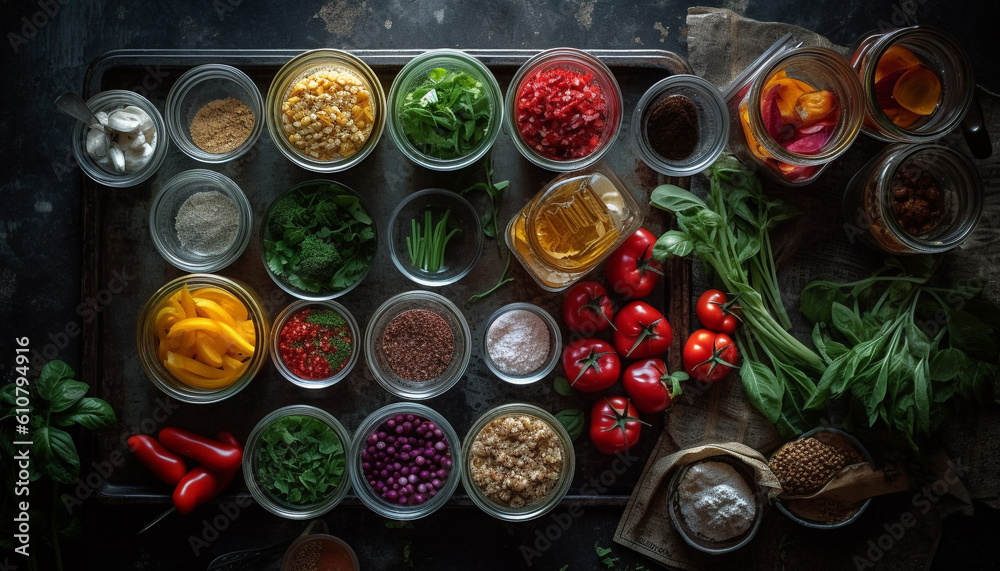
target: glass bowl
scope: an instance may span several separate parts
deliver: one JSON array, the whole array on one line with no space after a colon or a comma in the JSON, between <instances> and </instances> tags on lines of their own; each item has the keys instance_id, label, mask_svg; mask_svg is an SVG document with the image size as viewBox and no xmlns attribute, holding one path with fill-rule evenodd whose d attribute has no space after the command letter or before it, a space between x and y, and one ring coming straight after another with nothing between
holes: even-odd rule
<instances>
[{"instance_id":1,"label":"glass bowl","mask_svg":"<svg viewBox=\"0 0 1000 571\"><path fill-rule=\"evenodd\" d=\"M841 521L832 523L811 519L800 515L795 512L792 503L798 500L786 500L778 499L775 503L778 509L790 519L803 526L809 528L830 530L844 527L856 521L872 502L872 498L867 498L857 506L856 510L848 517ZM799 439L812 437L824 443L832 446L845 445L853 448L874 470L876 466L874 459L864 445L854 436L836 428L819 427L801 435Z\"/></svg>"},{"instance_id":2,"label":"glass bowl","mask_svg":"<svg viewBox=\"0 0 1000 571\"><path fill-rule=\"evenodd\" d=\"M266 100L266 120L269 134L281 153L293 163L308 170L327 173L342 171L360 162L374 150L384 128L386 111L384 91L374 71L363 61L347 52L333 49L318 49L305 52L292 58L277 72L269 88ZM344 113L335 117L324 114L323 108L330 104L322 84L310 84L332 80L317 74L335 73L337 77L347 77L357 88L343 104L352 104L351 117ZM349 143L339 138L337 128L356 126L355 120L365 124L354 133L348 133ZM371 118L365 114L365 101L370 103ZM302 118L306 116L307 110L312 124L303 124Z\"/></svg>"},{"instance_id":3,"label":"glass bowl","mask_svg":"<svg viewBox=\"0 0 1000 571\"><path fill-rule=\"evenodd\" d=\"M376 410L363 421L355 433L350 449L350 477L355 492L362 503L379 515L396 520L415 520L431 514L446 503L458 486L462 464L463 450L457 434L445 418L433 409L418 403L394 403ZM415 424L416 417L433 423L443 434L432 436L431 440L442 437L447 441L446 454L450 454L450 466L434 462L429 453L422 455L416 454L411 457L412 464L407 466L402 456L409 453L402 450L388 457L401 464L400 468L384 474L387 480L399 472L399 478L408 477L407 483L395 482L399 486L417 486L407 498L424 495L426 499L421 503L401 503L400 499L394 501L382 496L396 490L377 491L365 473L365 463L380 462L370 449L379 445L382 440L388 445L384 450L394 449L397 435L423 439L412 425L409 431L405 427L405 423ZM434 485L435 473L423 474L424 469L431 473L430 467L448 471L445 478L436 489ZM422 472L418 474L405 474L401 471L408 468L418 468ZM421 485L426 487L424 494L419 491ZM384 440L377 435L387 433ZM424 461L415 459L419 455ZM403 423L396 422L402 417Z\"/></svg>"},{"instance_id":4,"label":"glass bowl","mask_svg":"<svg viewBox=\"0 0 1000 571\"><path fill-rule=\"evenodd\" d=\"M554 48L542 52L532 57L521 66L512 79L505 100L505 125L518 151L528 160L538 166L553 171L566 172L584 168L597 162L611 147L619 133L622 120L622 95L616 79L608 67L595 57L581 50L570 48ZM595 148L584 156L562 159L543 155L537 149L538 141L527 141L517 126L523 113L517 111L525 84L539 75L554 70L562 70L578 74L589 74L591 78L590 86L596 86L604 97L606 104L604 124L599 133L599 140Z\"/></svg>"},{"instance_id":5,"label":"glass bowl","mask_svg":"<svg viewBox=\"0 0 1000 571\"><path fill-rule=\"evenodd\" d=\"M135 186L145 181L157 171L166 157L169 145L166 127L160 112L148 99L134 92L125 90L108 90L91 97L86 104L95 114L101 112L105 113L131 106L137 107L147 114L152 121L153 133L148 143L151 148L151 153L146 164L140 168L121 174L114 172L109 164L101 164L87 153L87 140L90 127L79 120L75 122L72 138L72 149L75 159L86 175L95 181L106 186L119 188Z\"/></svg>"},{"instance_id":6,"label":"glass bowl","mask_svg":"<svg viewBox=\"0 0 1000 571\"><path fill-rule=\"evenodd\" d=\"M669 516L674 528L688 545L700 551L716 555L732 552L748 544L756 535L763 518L764 509L767 503L763 494L756 482L755 475L751 467L726 454L699 459L676 470L668 485L667 499ZM719 462L727 464L734 469L754 493L755 516L748 529L739 535L726 540L713 540L700 535L688 525L681 512L679 488L683 478L691 467L706 462Z\"/></svg>"},{"instance_id":7,"label":"glass bowl","mask_svg":"<svg viewBox=\"0 0 1000 571\"><path fill-rule=\"evenodd\" d=\"M534 405L519 403L512 403L496 407L488 411L475 421L463 441L462 454L465 463L462 468L463 485L469 496L478 507L488 514L499 519L509 521L526 521L535 519L549 512L564 498L570 487L575 471L575 454L571 438L565 429L553 415ZM562 454L562 462L557 479L552 489L544 496L518 507L506 506L492 499L475 483L477 458L486 458L477 454L476 440L488 425L495 420L513 416L526 416L543 423L554 432ZM482 447L487 450L491 448L493 444Z\"/></svg>"},{"instance_id":8,"label":"glass bowl","mask_svg":"<svg viewBox=\"0 0 1000 571\"><path fill-rule=\"evenodd\" d=\"M259 371L267 359L270 324L263 302L254 290L237 280L210 274L189 274L172 280L160 288L148 299L139 316L137 332L137 344L139 360L146 374L157 387L168 395L183 402L205 404L220 402L244 389ZM176 324L170 313L196 311L199 317L209 316L213 322L227 321L226 313L235 323L228 330L215 325L220 338L229 339L228 350L218 347L218 341L213 351L211 347L202 350L220 355L224 363L222 367L207 372L196 364L188 364L192 369L204 371L207 375L195 375L181 366L188 361L176 357L192 351L179 346L171 363L170 346L166 334ZM191 303L180 297L185 285L192 294ZM225 373L237 370L238 376L228 384ZM193 329L195 347L204 342L197 339L200 329ZM253 346L252 353L247 357L247 351L240 347L245 343ZM228 359L244 362L241 368ZM180 342L187 344L182 331ZM235 339L238 334L242 341Z\"/></svg>"},{"instance_id":9,"label":"glass bowl","mask_svg":"<svg viewBox=\"0 0 1000 571\"><path fill-rule=\"evenodd\" d=\"M388 239L391 258L398 270L410 280L423 286L442 286L454 283L468 274L476 264L482 252L483 236L479 214L465 198L454 192L442 189L425 189L412 194L400 203L390 217ZM438 270L434 271L413 264L411 254L412 239L414 232L414 223L419 229L416 234L420 238L428 227L426 220L426 212L431 212L431 227L432 231L448 212L447 224L443 229L446 233L458 228L457 233L449 239Z\"/></svg>"},{"instance_id":10,"label":"glass bowl","mask_svg":"<svg viewBox=\"0 0 1000 571\"><path fill-rule=\"evenodd\" d=\"M342 305L334 301L315 302L306 300L299 300L286 307L275 319L271 337L271 346L272 358L278 371L289 381L302 387L315 389L329 387L344 379L350 372L358 360L360 352L360 329L353 315ZM340 335L347 334L349 343L349 352L337 365L327 363L328 371L334 373L327 376L315 375L311 378L297 374L286 362L282 349L282 338L285 326L290 325L290 334L297 335L291 327L296 322L314 323L308 320L313 312L324 310L339 315L340 319L332 322L325 316L314 322L316 326L324 326L333 333ZM291 342L312 347L311 338L304 341L300 340ZM308 334L314 331L306 331L298 334ZM334 366L340 367L335 371L330 371ZM301 313L307 311L306 315L299 317ZM289 347L288 351L292 352L294 347ZM300 339L296 335L292 339Z\"/></svg>"},{"instance_id":11,"label":"glass bowl","mask_svg":"<svg viewBox=\"0 0 1000 571\"><path fill-rule=\"evenodd\" d=\"M264 102L260 92L251 79L243 72L231 66L219 64L206 64L191 69L182 75L168 92L165 107L166 122L171 138L181 151L190 157L205 163L221 163L241 157L254 146L263 130L264 118ZM230 129L240 129L240 135L245 131L245 137L241 141L239 135L224 141L205 141L201 135L197 137L202 146L197 143L191 129L194 120L200 112L203 116L213 116L226 120L226 124L216 131L224 133ZM210 108L206 106L233 98L243 103L246 109L238 107L238 116L230 109L227 116L214 105ZM211 150L201 147L211 145Z\"/></svg>"},{"instance_id":12,"label":"glass bowl","mask_svg":"<svg viewBox=\"0 0 1000 571\"><path fill-rule=\"evenodd\" d=\"M448 49L430 50L414 58L403 67L392 84L388 97L390 113L388 124L389 132L397 147L412 161L426 168L441 171L455 170L472 164L490 150L501 128L503 113L503 101L500 88L491 71L480 61L460 51ZM448 89L462 89L463 94L474 88L480 90L489 112L484 122L476 121L476 128L471 132L466 131L464 121L474 120L473 109L466 111L461 108L455 113L454 108L456 101L451 101L451 106L442 103L449 119L457 114L454 130L436 129L432 132L444 141L459 128L462 141L471 136L473 144L459 152L457 148L448 152L434 152L411 134L425 129L429 113L442 101L434 87L444 81L449 84ZM466 74L476 82L474 87L452 88L451 73ZM412 100L410 107L419 109L420 117L405 112L408 98Z\"/></svg>"},{"instance_id":13,"label":"glass bowl","mask_svg":"<svg viewBox=\"0 0 1000 571\"><path fill-rule=\"evenodd\" d=\"M644 162L655 171L668 176L687 177L705 170L718 158L724 149L729 137L729 122L726 104L717 88L705 79L693 75L679 74L661 80L648 89L638 103L633 114L632 123L636 145ZM695 142L688 156L680 156L683 149L668 150L663 155L655 149L662 146L651 140L650 120L660 107L672 104L671 97L684 97L691 103L695 112L697 124L691 129ZM682 127L684 118L674 113L675 126ZM663 156L669 152L679 152L676 156Z\"/></svg>"},{"instance_id":14,"label":"glass bowl","mask_svg":"<svg viewBox=\"0 0 1000 571\"><path fill-rule=\"evenodd\" d=\"M298 520L318 517L330 511L345 497L351 486L351 480L348 474L347 456L352 436L334 416L318 408L306 405L290 405L273 411L264 417L256 424L246 442L242 466L245 481L254 500L266 510L281 517ZM275 423L291 417L299 417L301 421L310 422L314 419L320 421L339 440L343 456L341 480L334 488L318 493L319 499L306 503L293 502L278 497L267 489L267 485L261 481L265 473L258 457L267 457L283 455L285 446L298 454L309 445L313 447L314 458L328 458L336 452L328 450L330 443L324 440L321 445L319 438L325 438L325 430L319 437L314 436L308 441L293 433L293 441L288 442L288 431L283 438L280 433L270 437L266 436L267 430ZM291 465L284 461L285 474L295 478ZM290 488L290 492L297 492L302 480L294 482ZM272 448L267 446L271 440L278 445ZM336 470L337 466L328 466L331 471ZM296 430L302 429L300 425L292 428Z\"/></svg>"},{"instance_id":15,"label":"glass bowl","mask_svg":"<svg viewBox=\"0 0 1000 571\"><path fill-rule=\"evenodd\" d=\"M283 557L281 564L281 571L300 571L304 569L317 569L319 561L323 561L324 556L329 557L338 556L340 564L344 558L349 560L351 568L337 567L342 571L359 571L360 565L356 553L346 542L339 538L328 534L310 533L299 537L290 544Z\"/></svg>"},{"instance_id":16,"label":"glass bowl","mask_svg":"<svg viewBox=\"0 0 1000 571\"><path fill-rule=\"evenodd\" d=\"M554 368L560 359L562 338L558 324L548 312L533 304L519 302L506 305L494 312L488 320L483 340L483 359L492 373L505 382L520 385L533 383L547 376ZM532 353L530 360L527 354L538 350L531 337L523 337L523 327L517 328L510 320L515 319L513 311L519 313L525 312L537 317L544 326L547 345L545 352ZM491 345L491 333L496 327L497 335Z\"/></svg>"},{"instance_id":17,"label":"glass bowl","mask_svg":"<svg viewBox=\"0 0 1000 571\"><path fill-rule=\"evenodd\" d=\"M400 293L384 302L372 315L365 333L365 359L377 382L389 392L404 399L419 400L431 398L440 395L456 384L463 375L471 359L471 335L467 321L457 306L441 295L431 292L415 290ZM447 345L436 356L431 351L433 339L387 339L387 330L391 336L397 325L402 332L424 331L440 336L447 336L442 327L446 326L453 341L453 348L447 366L440 365L447 355ZM390 355L402 354L406 357L402 364L413 365L413 356L426 355L427 359L417 371L394 371ZM425 318L414 320L415 315L425 316L424 312L430 312L441 318L429 321ZM436 323L441 325L442 331L432 330L427 326ZM402 347L393 347L387 352L385 346L387 342ZM421 314L410 314L411 310Z\"/></svg>"},{"instance_id":18,"label":"glass bowl","mask_svg":"<svg viewBox=\"0 0 1000 571\"><path fill-rule=\"evenodd\" d=\"M206 169L193 169L178 174L166 182L155 196L150 207L149 226L154 245L164 259L179 269L191 272L214 272L228 266L242 255L250 239L252 227L252 208L245 194L236 183L224 175ZM212 192L222 194L232 202L232 212L235 216L236 228L226 228L215 220L198 220L196 205ZM182 209L189 214L197 229L185 229L185 240L181 239L178 229L178 214ZM218 211L218 205L202 206L202 213L207 210Z\"/></svg>"},{"instance_id":19,"label":"glass bowl","mask_svg":"<svg viewBox=\"0 0 1000 571\"><path fill-rule=\"evenodd\" d=\"M371 210L362 196L347 186L330 180L310 180L298 184L276 198L267 209L261 223L261 254L265 269L270 277L281 289L298 298L315 301L329 300L344 295L356 287L367 276L377 250L377 227ZM363 270L352 280L339 278L335 273L326 284L315 283L312 290L306 289L304 281L295 282L292 278L275 273L275 267L286 271L281 261L289 259L278 251L277 241L281 241L285 227L275 222L271 215L278 216L278 212L285 207L277 206L285 200L304 199L315 205L317 198L321 198L330 204L357 199L359 208L351 212L341 205L335 212L338 217L363 222L355 229L371 228L371 234L357 237L358 242L352 242L355 254L364 264ZM317 211L314 205L302 211L298 216L308 216L314 221ZM319 252L330 243L324 239L323 244L315 251ZM291 247L295 253L301 253L302 249L300 245ZM302 218L297 218L297 224L301 225ZM365 227L362 218L369 223ZM301 242L302 238L295 237Z\"/></svg>"}]
</instances>

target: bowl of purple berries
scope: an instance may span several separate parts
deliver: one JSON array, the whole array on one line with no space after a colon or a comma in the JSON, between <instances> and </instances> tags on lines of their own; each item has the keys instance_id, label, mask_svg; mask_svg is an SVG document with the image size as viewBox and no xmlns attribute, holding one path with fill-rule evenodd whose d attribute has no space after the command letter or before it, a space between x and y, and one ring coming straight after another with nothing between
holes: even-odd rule
<instances>
[{"instance_id":1,"label":"bowl of purple berries","mask_svg":"<svg viewBox=\"0 0 1000 571\"><path fill-rule=\"evenodd\" d=\"M415 520L429 515L445 504L455 491L461 478L461 446L458 435L445 418L432 409L422 404L401 402L388 405L377 410L368 416L355 432L349 452L349 474L355 493L366 506L381 516L396 520Z\"/></svg>"}]
</instances>

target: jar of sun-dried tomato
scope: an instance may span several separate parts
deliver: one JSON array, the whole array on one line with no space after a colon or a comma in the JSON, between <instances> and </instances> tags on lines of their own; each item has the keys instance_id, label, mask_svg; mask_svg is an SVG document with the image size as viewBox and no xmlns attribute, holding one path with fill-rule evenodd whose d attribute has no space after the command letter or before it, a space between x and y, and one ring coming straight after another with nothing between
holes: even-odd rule
<instances>
[{"instance_id":1,"label":"jar of sun-dried tomato","mask_svg":"<svg viewBox=\"0 0 1000 571\"><path fill-rule=\"evenodd\" d=\"M622 122L622 94L613 73L596 57L581 50L570 48L556 48L541 52L528 59L513 77L505 99L505 120L506 128L519 152L534 164L552 171L567 172L584 168L597 162L609 149L617 137Z\"/></svg>"},{"instance_id":2,"label":"jar of sun-dried tomato","mask_svg":"<svg viewBox=\"0 0 1000 571\"><path fill-rule=\"evenodd\" d=\"M972 103L974 84L972 65L961 45L950 35L940 29L921 25L884 32L873 32L861 38L852 53L851 63L858 74L864 90L865 119L862 130L868 135L884 141L917 143L937 140L960 125Z\"/></svg>"},{"instance_id":3,"label":"jar of sun-dried tomato","mask_svg":"<svg viewBox=\"0 0 1000 571\"><path fill-rule=\"evenodd\" d=\"M972 233L979 221L983 206L983 189L978 171L968 158L949 147L932 143L890 145L858 172L848 185L843 201L844 227L850 241L860 240L867 245L894 254L929 254L943 252L957 247Z\"/></svg>"},{"instance_id":4,"label":"jar of sun-dried tomato","mask_svg":"<svg viewBox=\"0 0 1000 571\"><path fill-rule=\"evenodd\" d=\"M730 115L730 148L744 163L759 167L761 172L783 186L802 186L815 180L830 163L845 152L859 133L864 115L861 86L854 71L843 57L829 49L814 47L789 47L777 44L733 83L726 97Z\"/></svg>"}]
</instances>

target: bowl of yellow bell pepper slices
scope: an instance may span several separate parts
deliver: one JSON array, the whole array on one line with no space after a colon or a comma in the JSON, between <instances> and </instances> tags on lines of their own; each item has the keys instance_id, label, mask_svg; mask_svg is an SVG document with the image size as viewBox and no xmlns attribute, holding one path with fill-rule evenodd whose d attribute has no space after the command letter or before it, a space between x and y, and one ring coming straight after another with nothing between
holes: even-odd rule
<instances>
[{"instance_id":1,"label":"bowl of yellow bell pepper slices","mask_svg":"<svg viewBox=\"0 0 1000 571\"><path fill-rule=\"evenodd\" d=\"M147 302L140 315L137 338L140 361L146 373L157 387L178 400L193 403L215 403L229 397L243 389L266 362L270 323L261 300L252 289L236 280L209 274L192 274L175 279L161 287Z\"/></svg>"}]
</instances>

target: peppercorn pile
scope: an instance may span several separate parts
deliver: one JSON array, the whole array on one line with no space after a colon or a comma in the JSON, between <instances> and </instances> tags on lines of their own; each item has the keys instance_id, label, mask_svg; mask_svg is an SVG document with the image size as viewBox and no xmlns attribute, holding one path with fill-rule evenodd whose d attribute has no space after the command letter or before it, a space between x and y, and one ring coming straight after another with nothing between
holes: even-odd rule
<instances>
[{"instance_id":1,"label":"peppercorn pile","mask_svg":"<svg viewBox=\"0 0 1000 571\"><path fill-rule=\"evenodd\" d=\"M921 236L927 234L939 225L943 217L944 199L937 180L926 170L912 163L904 163L896 172L892 182L893 211L900 227L913 236Z\"/></svg>"}]
</instances>

